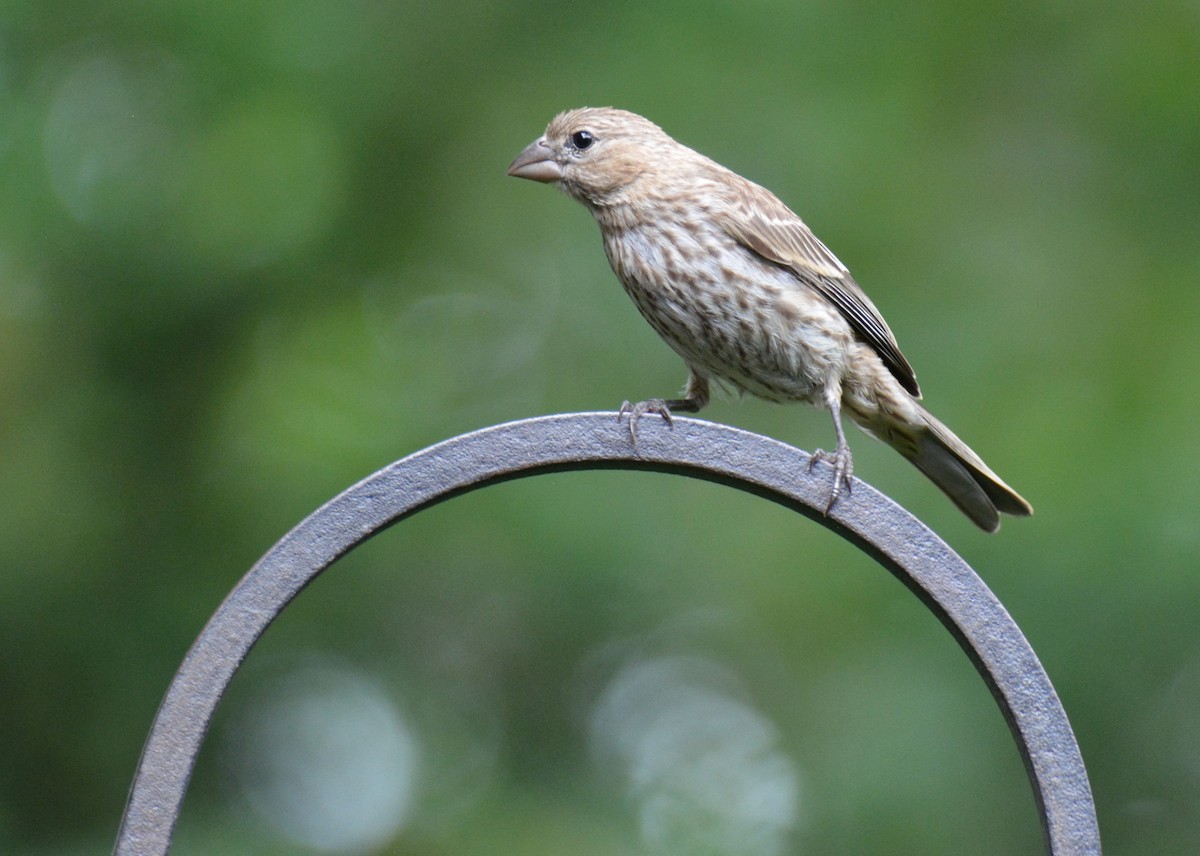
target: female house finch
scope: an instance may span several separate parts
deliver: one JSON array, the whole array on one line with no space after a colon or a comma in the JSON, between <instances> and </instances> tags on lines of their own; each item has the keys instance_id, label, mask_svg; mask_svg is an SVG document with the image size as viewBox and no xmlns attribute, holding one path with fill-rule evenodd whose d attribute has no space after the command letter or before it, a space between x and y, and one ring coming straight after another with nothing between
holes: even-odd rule
<instances>
[{"instance_id":1,"label":"female house finch","mask_svg":"<svg viewBox=\"0 0 1200 856\"><path fill-rule=\"evenodd\" d=\"M883 318L846 269L805 224L772 193L672 139L656 125L637 114L610 108L583 108L562 113L510 164L508 175L554 184L588 208L598 222L609 263L645 319L685 362L690 372L683 399L655 399L625 406L634 440L639 417L656 412L669 422L671 411L698 412L708 401L711 378L774 402L801 401L830 409L838 441L834 453L816 452L813 459L833 463L834 479L827 511L851 485L852 457L840 422L843 408L862 429L892 446L941 488L964 513L986 531L998 530L1000 513L1027 517L1033 509L969 448L917 402L921 395L914 373Z\"/></svg>"}]
</instances>

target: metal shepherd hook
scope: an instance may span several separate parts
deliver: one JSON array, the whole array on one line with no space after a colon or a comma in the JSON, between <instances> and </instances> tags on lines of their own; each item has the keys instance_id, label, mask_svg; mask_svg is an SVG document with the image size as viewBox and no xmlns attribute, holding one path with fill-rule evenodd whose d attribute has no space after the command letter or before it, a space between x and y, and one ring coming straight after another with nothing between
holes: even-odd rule
<instances>
[{"instance_id":1,"label":"metal shepherd hook","mask_svg":"<svg viewBox=\"0 0 1200 856\"><path fill-rule=\"evenodd\" d=\"M468 491L506 480L564 470L617 469L662 471L724 484L770 499L823 524L875 558L918 596L951 632L985 680L1009 724L1031 780L1042 821L1048 852L1054 856L1099 856L1101 850L1094 804L1080 752L1061 704L1045 672L1019 628L977 574L932 531L885 496L858 480L826 516L829 488L827 472L809 470L809 454L760 435L696 419L676 418L672 427L650 419L642 426L636 451L630 445L628 424L611 413L583 413L540 417L491 427L446 440L383 468L322 506L274 545L234 588L196 640L165 695L140 760L114 851L117 856L166 855L197 754L222 694L257 639L304 586L358 544L407 516Z\"/></svg>"}]
</instances>

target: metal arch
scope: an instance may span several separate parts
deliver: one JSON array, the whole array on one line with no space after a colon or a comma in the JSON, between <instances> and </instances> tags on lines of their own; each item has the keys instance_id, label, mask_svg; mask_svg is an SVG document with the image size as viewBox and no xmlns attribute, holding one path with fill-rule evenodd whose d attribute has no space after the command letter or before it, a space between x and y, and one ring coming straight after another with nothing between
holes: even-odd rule
<instances>
[{"instance_id":1,"label":"metal arch","mask_svg":"<svg viewBox=\"0 0 1200 856\"><path fill-rule=\"evenodd\" d=\"M1028 770L1051 856L1099 856L1101 851L1094 805L1081 755L1063 708L1043 668L1012 618L971 568L920 521L860 480L825 517L830 472L822 465L809 472L809 455L785 444L749 432L696 419L676 418L672 427L652 418L640 426L637 451L631 448L627 424L612 413L583 413L540 417L491 427L443 441L383 468L322 506L274 545L244 577L217 610L187 654L162 703L142 753L114 851L117 856L166 855L195 760L215 710L232 677L260 635L306 584L355 546L404 517L462 493L500 481L551 471L610 468L668 471L726 484L769 498L818 521L867 551L919 596L953 634L986 681L1009 724Z\"/></svg>"}]
</instances>

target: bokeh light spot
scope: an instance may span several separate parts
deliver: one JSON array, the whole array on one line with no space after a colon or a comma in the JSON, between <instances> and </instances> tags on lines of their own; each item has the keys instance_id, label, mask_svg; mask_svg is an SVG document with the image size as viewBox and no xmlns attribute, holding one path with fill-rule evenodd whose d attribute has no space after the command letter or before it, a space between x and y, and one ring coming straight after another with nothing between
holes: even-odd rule
<instances>
[{"instance_id":1,"label":"bokeh light spot","mask_svg":"<svg viewBox=\"0 0 1200 856\"><path fill-rule=\"evenodd\" d=\"M737 694L735 677L720 665L698 657L671 656L634 662L624 667L607 686L592 714L592 741L601 760L615 761L627 783L629 796L636 807L643 846L653 854L737 854L741 856L770 856L788 851L790 834L799 823L801 791L799 774L792 760L780 749L777 728Z\"/></svg>"},{"instance_id":2,"label":"bokeh light spot","mask_svg":"<svg viewBox=\"0 0 1200 856\"><path fill-rule=\"evenodd\" d=\"M233 776L250 806L290 841L326 851L353 852L380 846L390 840L407 821L412 806L421 757L416 735L384 691L369 676L340 665L313 663L295 668L274 682L267 682L238 719L226 744Z\"/></svg>"},{"instance_id":3,"label":"bokeh light spot","mask_svg":"<svg viewBox=\"0 0 1200 856\"><path fill-rule=\"evenodd\" d=\"M165 51L147 49L139 52L92 51L68 63L61 72L47 108L43 131L43 152L51 186L58 200L78 223L113 231L138 225L157 216L174 194L180 115L185 108L180 64Z\"/></svg>"}]
</instances>

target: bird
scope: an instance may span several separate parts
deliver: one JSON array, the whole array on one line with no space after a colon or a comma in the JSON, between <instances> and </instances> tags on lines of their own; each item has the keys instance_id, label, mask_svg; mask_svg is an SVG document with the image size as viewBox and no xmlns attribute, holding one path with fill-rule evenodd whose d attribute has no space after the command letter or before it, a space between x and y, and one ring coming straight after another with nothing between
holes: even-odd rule
<instances>
[{"instance_id":1,"label":"bird","mask_svg":"<svg viewBox=\"0 0 1200 856\"><path fill-rule=\"evenodd\" d=\"M842 425L843 413L866 432L893 447L944 492L962 512L986 532L998 530L1001 515L1029 516L1033 507L994 473L976 453L922 406L917 377L884 319L848 269L775 194L673 139L657 125L636 113L610 107L584 107L561 112L509 165L507 175L556 186L589 210L599 226L610 266L645 320L684 362L689 374L681 398L655 398L620 407L636 447L638 420L655 413L670 424L672 412L698 412L709 402L712 383L774 402L798 402L826 408L832 415L836 438L834 452L814 451L808 468L822 461L833 466L833 481L825 511L828 516L843 493L852 491L853 457Z\"/></svg>"}]
</instances>

